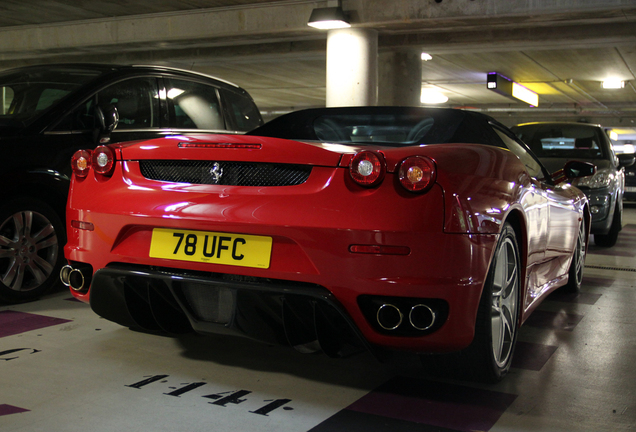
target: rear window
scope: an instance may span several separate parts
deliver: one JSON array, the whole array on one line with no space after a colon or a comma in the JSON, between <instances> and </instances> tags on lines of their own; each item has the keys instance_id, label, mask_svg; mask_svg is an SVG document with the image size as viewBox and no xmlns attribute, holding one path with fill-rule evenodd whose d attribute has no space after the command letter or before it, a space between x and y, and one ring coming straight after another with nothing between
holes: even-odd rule
<instances>
[{"instance_id":1,"label":"rear window","mask_svg":"<svg viewBox=\"0 0 636 432\"><path fill-rule=\"evenodd\" d=\"M317 138L324 142L334 141L342 143L387 143L411 145L417 143L424 143L425 139L432 131L435 122L435 118L410 115L390 115L343 115L337 116L327 115L319 117L314 121L314 128Z\"/></svg>"}]
</instances>

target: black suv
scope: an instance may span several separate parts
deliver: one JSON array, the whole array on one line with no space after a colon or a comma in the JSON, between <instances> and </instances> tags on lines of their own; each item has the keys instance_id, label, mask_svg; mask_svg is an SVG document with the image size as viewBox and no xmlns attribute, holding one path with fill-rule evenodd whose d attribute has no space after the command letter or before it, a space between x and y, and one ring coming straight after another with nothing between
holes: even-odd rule
<instances>
[{"instance_id":1,"label":"black suv","mask_svg":"<svg viewBox=\"0 0 636 432\"><path fill-rule=\"evenodd\" d=\"M128 66L85 64L31 66L0 72L0 186L0 299L7 301L23 301L37 298L57 280L63 257L63 247L65 243L64 214L71 172L70 160L75 150L95 147L101 139L117 142L191 133L242 133L261 125L263 120L252 99L246 91L230 83L197 73L159 66ZM108 138L104 138L104 114L119 115L119 122Z\"/></svg>"}]
</instances>

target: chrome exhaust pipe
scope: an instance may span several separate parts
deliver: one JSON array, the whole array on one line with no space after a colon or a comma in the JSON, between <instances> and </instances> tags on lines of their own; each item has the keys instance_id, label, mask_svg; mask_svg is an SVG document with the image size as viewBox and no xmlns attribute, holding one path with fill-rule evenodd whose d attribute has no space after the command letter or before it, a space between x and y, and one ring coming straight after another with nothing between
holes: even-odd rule
<instances>
[{"instance_id":1,"label":"chrome exhaust pipe","mask_svg":"<svg viewBox=\"0 0 636 432\"><path fill-rule=\"evenodd\" d=\"M69 275L69 286L72 290L77 291L81 291L84 287L86 281L84 276L81 270L77 269L73 269Z\"/></svg>"},{"instance_id":2,"label":"chrome exhaust pipe","mask_svg":"<svg viewBox=\"0 0 636 432\"><path fill-rule=\"evenodd\" d=\"M60 278L62 283L66 286L75 291L82 291L86 287L88 287L92 273L92 269L90 266L86 265L75 267L66 264L60 271Z\"/></svg>"},{"instance_id":3,"label":"chrome exhaust pipe","mask_svg":"<svg viewBox=\"0 0 636 432\"><path fill-rule=\"evenodd\" d=\"M427 330L431 328L435 322L436 316L435 312L428 306L423 304L417 304L410 309L409 316L409 321L412 327L418 330L422 331Z\"/></svg>"},{"instance_id":4,"label":"chrome exhaust pipe","mask_svg":"<svg viewBox=\"0 0 636 432\"><path fill-rule=\"evenodd\" d=\"M377 321L381 328L385 330L394 330L398 328L401 324L403 320L403 315L399 308L391 304L386 303L381 305L378 309L376 316Z\"/></svg>"},{"instance_id":5,"label":"chrome exhaust pipe","mask_svg":"<svg viewBox=\"0 0 636 432\"><path fill-rule=\"evenodd\" d=\"M61 281L64 285L68 287L70 284L69 279L70 273L73 269L73 267L69 265L64 265L66 266L63 266L60 272L60 277Z\"/></svg>"}]
</instances>

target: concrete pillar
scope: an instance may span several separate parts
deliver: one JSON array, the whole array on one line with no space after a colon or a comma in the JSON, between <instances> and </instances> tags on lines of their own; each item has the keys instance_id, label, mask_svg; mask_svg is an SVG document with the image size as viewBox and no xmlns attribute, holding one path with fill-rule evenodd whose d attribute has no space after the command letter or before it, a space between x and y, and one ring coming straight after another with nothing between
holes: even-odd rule
<instances>
[{"instance_id":1,"label":"concrete pillar","mask_svg":"<svg viewBox=\"0 0 636 432\"><path fill-rule=\"evenodd\" d=\"M378 105L397 106L421 106L420 100L422 80L422 68L421 51L416 49L384 52L379 55L378 77Z\"/></svg>"},{"instance_id":2,"label":"concrete pillar","mask_svg":"<svg viewBox=\"0 0 636 432\"><path fill-rule=\"evenodd\" d=\"M373 106L377 104L377 74L378 62L377 58L378 46L378 35L377 30L356 28L328 30L327 48L326 107L351 106Z\"/></svg>"}]
</instances>

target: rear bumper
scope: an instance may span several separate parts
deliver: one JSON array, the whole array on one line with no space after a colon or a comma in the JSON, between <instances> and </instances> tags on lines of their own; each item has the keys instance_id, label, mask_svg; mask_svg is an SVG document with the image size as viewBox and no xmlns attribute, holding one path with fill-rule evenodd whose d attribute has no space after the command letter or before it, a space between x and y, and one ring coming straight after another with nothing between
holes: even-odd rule
<instances>
[{"instance_id":1,"label":"rear bumper","mask_svg":"<svg viewBox=\"0 0 636 432\"><path fill-rule=\"evenodd\" d=\"M456 351L468 346L473 339L476 314L492 250L496 241L496 235L478 235L440 234L433 237L441 247L436 250L418 251L411 256L393 257L357 254L335 258L324 250L308 255L317 269L306 274L274 273L267 269L241 269L239 274L225 273L232 268L220 265L210 266L189 265L178 268L158 265L148 258L146 263L122 263L121 256L106 255L109 262L102 264L88 252L66 253L72 265L81 267L82 262L97 264L89 290L72 293L81 300L89 301L94 311L105 318L125 326L175 333L193 330L201 334L222 333L236 334L266 342L293 346L302 350L317 346L330 355L341 356L354 350L369 349L374 352L380 348L424 353ZM377 314L384 303L398 307L402 316L398 329L381 328ZM411 309L421 304L435 313L434 323L415 329L410 319ZM296 255L293 251L282 260L293 261ZM453 266L451 262L461 262L462 266Z\"/></svg>"},{"instance_id":2,"label":"rear bumper","mask_svg":"<svg viewBox=\"0 0 636 432\"><path fill-rule=\"evenodd\" d=\"M203 334L234 334L273 344L289 345L304 353L320 350L333 357L343 357L358 351L371 349L335 297L327 290L319 286L281 281L271 281L266 285L249 281L225 279L220 275L190 274L161 270L141 269L123 265L104 268L95 273L90 303L93 310L100 316L128 327L173 333L193 331Z\"/></svg>"}]
</instances>

